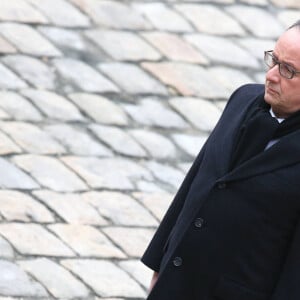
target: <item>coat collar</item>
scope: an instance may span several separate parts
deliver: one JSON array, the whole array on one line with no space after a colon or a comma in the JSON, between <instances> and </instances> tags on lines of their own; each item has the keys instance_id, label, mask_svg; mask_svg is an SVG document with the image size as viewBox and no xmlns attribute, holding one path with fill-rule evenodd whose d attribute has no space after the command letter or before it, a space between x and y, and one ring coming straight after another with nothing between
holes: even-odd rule
<instances>
[{"instance_id":1,"label":"coat collar","mask_svg":"<svg viewBox=\"0 0 300 300\"><path fill-rule=\"evenodd\" d=\"M251 104L262 94L260 94L246 104L239 108L230 118L225 121L224 127L226 130L222 136L218 135L214 141L212 148L216 162L216 166L218 169L218 173L220 176L218 181L234 181L243 179L268 172L300 162L300 129L281 138L277 143L229 172L228 170L233 148L235 144L235 138Z\"/></svg>"}]
</instances>

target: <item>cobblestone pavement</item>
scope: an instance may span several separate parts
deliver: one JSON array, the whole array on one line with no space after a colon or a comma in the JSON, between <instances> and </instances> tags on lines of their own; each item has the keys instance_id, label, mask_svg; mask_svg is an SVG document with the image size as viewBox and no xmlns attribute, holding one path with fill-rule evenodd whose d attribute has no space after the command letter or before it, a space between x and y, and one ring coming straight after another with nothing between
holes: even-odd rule
<instances>
[{"instance_id":1,"label":"cobblestone pavement","mask_svg":"<svg viewBox=\"0 0 300 300\"><path fill-rule=\"evenodd\" d=\"M192 161L217 121L228 97L235 88L244 83L264 81L263 50L272 49L276 39L288 25L300 17L300 0L248 0L176 1L42 0L0 0L0 167L2 171L0 182L0 299L145 299L151 272L138 261Z\"/></svg>"}]
</instances>

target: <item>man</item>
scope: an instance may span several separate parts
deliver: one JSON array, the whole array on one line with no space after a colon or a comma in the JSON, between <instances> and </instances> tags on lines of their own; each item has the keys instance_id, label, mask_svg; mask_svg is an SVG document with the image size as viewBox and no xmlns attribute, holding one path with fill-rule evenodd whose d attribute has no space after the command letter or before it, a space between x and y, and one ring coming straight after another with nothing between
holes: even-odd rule
<instances>
[{"instance_id":1,"label":"man","mask_svg":"<svg viewBox=\"0 0 300 300\"><path fill-rule=\"evenodd\" d=\"M233 93L218 123L191 168L150 244L141 260L155 271L148 300L300 300L300 126L300 20L286 31L278 40L273 51L265 51L265 62L269 66L265 85L251 84L241 87Z\"/></svg>"}]
</instances>

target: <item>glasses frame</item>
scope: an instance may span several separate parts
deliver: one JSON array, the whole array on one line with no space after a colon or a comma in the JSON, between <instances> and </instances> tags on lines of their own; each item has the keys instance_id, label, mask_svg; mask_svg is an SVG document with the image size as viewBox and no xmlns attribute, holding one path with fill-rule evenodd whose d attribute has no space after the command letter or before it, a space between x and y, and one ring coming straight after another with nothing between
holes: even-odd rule
<instances>
[{"instance_id":1,"label":"glasses frame","mask_svg":"<svg viewBox=\"0 0 300 300\"><path fill-rule=\"evenodd\" d=\"M270 69L276 66L277 64L279 67L279 72L281 76L288 79L292 79L296 74L300 73L300 71L295 70L294 68L287 63L283 62L280 62L273 54L274 50L267 50L269 51L264 51L264 61L265 63ZM282 70L282 66L287 66L287 68L291 75L289 76L284 75L283 71ZM272 57L273 64L271 65L270 66L267 62L267 57Z\"/></svg>"}]
</instances>

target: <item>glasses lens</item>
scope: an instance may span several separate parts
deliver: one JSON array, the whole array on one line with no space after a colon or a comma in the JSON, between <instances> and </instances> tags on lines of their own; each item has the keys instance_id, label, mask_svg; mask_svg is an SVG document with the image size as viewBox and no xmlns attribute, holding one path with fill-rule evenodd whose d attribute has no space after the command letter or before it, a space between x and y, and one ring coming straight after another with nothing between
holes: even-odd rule
<instances>
[{"instance_id":1,"label":"glasses lens","mask_svg":"<svg viewBox=\"0 0 300 300\"><path fill-rule=\"evenodd\" d=\"M275 66L276 64L275 58L273 56L271 52L265 52L265 56L264 59L267 66L271 68Z\"/></svg>"},{"instance_id":2,"label":"glasses lens","mask_svg":"<svg viewBox=\"0 0 300 300\"><path fill-rule=\"evenodd\" d=\"M281 63L279 67L280 74L284 77L289 78L287 79L291 79L293 76L293 72L292 68L288 65L284 63Z\"/></svg>"}]
</instances>

